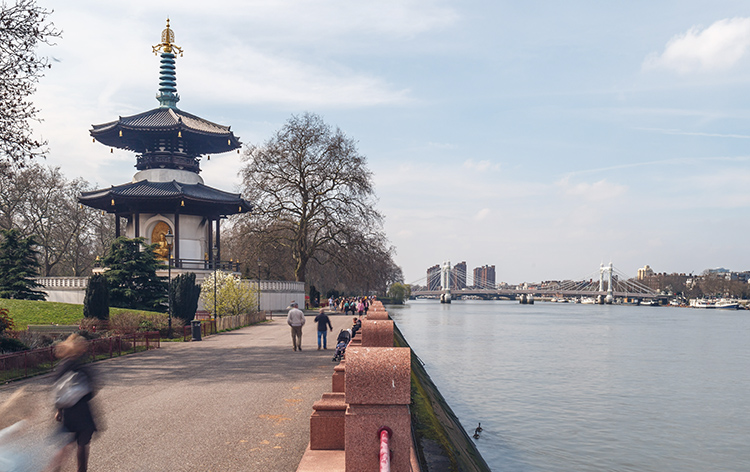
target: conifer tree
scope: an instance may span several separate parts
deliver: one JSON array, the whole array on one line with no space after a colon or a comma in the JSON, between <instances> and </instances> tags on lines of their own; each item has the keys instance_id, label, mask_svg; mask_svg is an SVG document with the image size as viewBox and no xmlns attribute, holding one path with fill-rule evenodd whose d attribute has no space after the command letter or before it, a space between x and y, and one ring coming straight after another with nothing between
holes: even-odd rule
<instances>
[{"instance_id":1,"label":"conifer tree","mask_svg":"<svg viewBox=\"0 0 750 472\"><path fill-rule=\"evenodd\" d=\"M181 319L186 323L191 321L194 317L198 306L198 302L200 295L201 287L195 283L196 277L195 273L186 273L176 276L170 283L170 292L172 312L173 316Z\"/></svg>"},{"instance_id":2,"label":"conifer tree","mask_svg":"<svg viewBox=\"0 0 750 472\"><path fill-rule=\"evenodd\" d=\"M17 229L0 230L0 298L36 300L44 300L46 295L43 291L37 290L41 285L37 283L35 279L38 275L39 265L37 258L38 253L35 249L36 242L32 236L23 239Z\"/></svg>"},{"instance_id":3,"label":"conifer tree","mask_svg":"<svg viewBox=\"0 0 750 472\"><path fill-rule=\"evenodd\" d=\"M156 271L165 267L156 257L154 253L155 245L145 244L143 237L129 239L125 237L119 237L113 242L107 255L103 258L102 263L109 269L104 273L109 287L110 306L125 308L155 311L166 311L167 284L164 278L157 276Z\"/></svg>"},{"instance_id":4,"label":"conifer tree","mask_svg":"<svg viewBox=\"0 0 750 472\"><path fill-rule=\"evenodd\" d=\"M94 274L89 279L88 285L85 292L83 313L85 318L96 318L102 320L109 320L109 292L107 280L105 276L101 274Z\"/></svg>"}]
</instances>

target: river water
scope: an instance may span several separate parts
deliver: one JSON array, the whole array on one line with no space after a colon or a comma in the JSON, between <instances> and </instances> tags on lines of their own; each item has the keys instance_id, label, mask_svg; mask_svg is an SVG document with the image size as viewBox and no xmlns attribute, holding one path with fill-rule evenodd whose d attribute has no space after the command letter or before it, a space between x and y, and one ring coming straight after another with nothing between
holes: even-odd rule
<instances>
[{"instance_id":1,"label":"river water","mask_svg":"<svg viewBox=\"0 0 750 472\"><path fill-rule=\"evenodd\" d=\"M504 301L457 301L445 306L434 300L415 300L402 307L388 306L389 312L470 435L480 421L483 430L476 444L493 471L638 471L750 471L750 312L667 307L608 306L536 302L533 306Z\"/></svg>"}]
</instances>

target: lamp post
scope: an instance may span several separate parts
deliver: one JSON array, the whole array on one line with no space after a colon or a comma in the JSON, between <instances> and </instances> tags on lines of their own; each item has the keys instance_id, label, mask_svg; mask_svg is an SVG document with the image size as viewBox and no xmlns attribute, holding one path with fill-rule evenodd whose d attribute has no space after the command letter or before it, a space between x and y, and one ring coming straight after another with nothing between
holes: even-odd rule
<instances>
[{"instance_id":1,"label":"lamp post","mask_svg":"<svg viewBox=\"0 0 750 472\"><path fill-rule=\"evenodd\" d=\"M214 269L214 321L217 322L217 266L218 248L215 244L212 249Z\"/></svg>"},{"instance_id":2,"label":"lamp post","mask_svg":"<svg viewBox=\"0 0 750 472\"><path fill-rule=\"evenodd\" d=\"M260 274L261 266L261 260L262 259L258 258L258 266L257 264L258 270L258 275L257 296L257 302L258 310L257 310L260 314L260 307L261 306L260 299L260 295L261 291L260 286L261 272Z\"/></svg>"},{"instance_id":3,"label":"lamp post","mask_svg":"<svg viewBox=\"0 0 750 472\"><path fill-rule=\"evenodd\" d=\"M168 336L171 340L172 336L172 321L171 298L171 253L174 240L174 236L170 231L164 235L168 251L168 284L167 288L168 302Z\"/></svg>"}]
</instances>

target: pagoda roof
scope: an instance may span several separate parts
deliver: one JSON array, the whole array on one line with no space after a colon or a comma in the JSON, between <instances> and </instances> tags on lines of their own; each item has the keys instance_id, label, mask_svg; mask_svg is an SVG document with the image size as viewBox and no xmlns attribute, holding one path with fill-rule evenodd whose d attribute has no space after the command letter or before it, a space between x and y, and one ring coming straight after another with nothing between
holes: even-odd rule
<instances>
[{"instance_id":1,"label":"pagoda roof","mask_svg":"<svg viewBox=\"0 0 750 472\"><path fill-rule=\"evenodd\" d=\"M252 211L253 205L241 198L241 195L222 191L205 185L201 183L191 184L180 183L175 181L167 182L154 182L146 180L139 181L82 193L78 200L82 204L111 213L149 212L158 213L177 213L204 216L225 216Z\"/></svg>"},{"instance_id":2,"label":"pagoda roof","mask_svg":"<svg viewBox=\"0 0 750 472\"><path fill-rule=\"evenodd\" d=\"M129 150L142 153L155 150L153 140L160 134L174 135L180 132L181 138L191 143L191 149L196 155L227 152L239 148L241 144L239 138L234 135L229 126L220 125L191 114L174 107L159 107L136 115L121 117L114 121L92 126L90 133L95 139L108 146Z\"/></svg>"}]
</instances>

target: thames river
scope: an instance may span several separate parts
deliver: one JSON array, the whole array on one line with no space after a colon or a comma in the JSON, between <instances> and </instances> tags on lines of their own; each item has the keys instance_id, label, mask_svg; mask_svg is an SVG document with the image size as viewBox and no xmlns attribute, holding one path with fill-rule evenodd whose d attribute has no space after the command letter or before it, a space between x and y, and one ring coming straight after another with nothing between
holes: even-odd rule
<instances>
[{"instance_id":1,"label":"thames river","mask_svg":"<svg viewBox=\"0 0 750 472\"><path fill-rule=\"evenodd\" d=\"M639 471L750 471L750 312L663 307L608 306L536 302L533 306L501 301L455 301L447 306L433 300L416 300L403 307L391 306L387 309L470 435L480 421L483 430L476 444L493 471Z\"/></svg>"}]
</instances>

